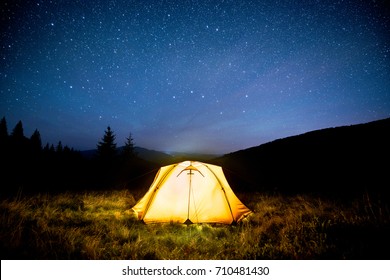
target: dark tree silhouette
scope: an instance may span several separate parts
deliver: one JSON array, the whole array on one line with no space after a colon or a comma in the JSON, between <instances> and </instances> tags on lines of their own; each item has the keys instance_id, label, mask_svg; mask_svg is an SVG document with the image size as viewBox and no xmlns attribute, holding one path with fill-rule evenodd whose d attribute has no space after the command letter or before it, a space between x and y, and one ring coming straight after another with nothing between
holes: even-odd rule
<instances>
[{"instance_id":1,"label":"dark tree silhouette","mask_svg":"<svg viewBox=\"0 0 390 280\"><path fill-rule=\"evenodd\" d=\"M111 179L117 166L115 160L107 164L100 162L96 165L95 161L86 159L82 157L81 153L63 145L60 140L56 146L47 142L43 149L40 132L36 128L34 132L29 138L25 136L22 121L18 122L10 134L8 134L7 123L4 116L0 121L0 161L1 165L0 172L0 184L2 187L0 191L0 196L3 194L15 194L21 190L25 193L44 191L57 191L100 187L102 179L106 178ZM113 141L115 138L113 134L109 129L102 142L104 152L108 142L116 146Z\"/></svg>"},{"instance_id":2,"label":"dark tree silhouette","mask_svg":"<svg viewBox=\"0 0 390 280\"><path fill-rule=\"evenodd\" d=\"M15 159L16 160L20 160L28 154L29 150L29 139L24 136L24 132L23 125L21 121L19 121L14 128L11 134L10 138L11 150Z\"/></svg>"},{"instance_id":3,"label":"dark tree silhouette","mask_svg":"<svg viewBox=\"0 0 390 280\"><path fill-rule=\"evenodd\" d=\"M14 128L11 134L11 138L12 137L14 141L22 141L24 138L24 133L23 126L21 121L19 121Z\"/></svg>"},{"instance_id":4,"label":"dark tree silhouette","mask_svg":"<svg viewBox=\"0 0 390 280\"><path fill-rule=\"evenodd\" d=\"M8 137L9 139L7 125L5 117L3 117L0 122L0 153L3 158L6 157L6 152L8 152L7 145L8 147Z\"/></svg>"},{"instance_id":5,"label":"dark tree silhouette","mask_svg":"<svg viewBox=\"0 0 390 280\"><path fill-rule=\"evenodd\" d=\"M29 171L28 167L31 163L30 159L31 159L29 151L29 139L24 136L23 126L21 121L19 121L14 128L11 134L8 138L8 143L3 153L2 158L5 162L6 169L3 176L5 184L7 189L12 189L11 185L12 186L23 186L29 174L26 172Z\"/></svg>"},{"instance_id":6,"label":"dark tree silhouette","mask_svg":"<svg viewBox=\"0 0 390 280\"><path fill-rule=\"evenodd\" d=\"M5 117L3 117L0 122L0 141L5 141L8 137L8 132L7 125Z\"/></svg>"},{"instance_id":7,"label":"dark tree silhouette","mask_svg":"<svg viewBox=\"0 0 390 280\"><path fill-rule=\"evenodd\" d=\"M115 135L113 131L111 130L110 126L108 126L102 139L102 141L99 141L97 147L97 154L99 159L106 162L110 162L114 160L116 156L117 151L116 150Z\"/></svg>"},{"instance_id":8,"label":"dark tree silhouette","mask_svg":"<svg viewBox=\"0 0 390 280\"><path fill-rule=\"evenodd\" d=\"M59 141L57 147L56 148L56 152L60 154L61 153L63 152L63 146L61 141Z\"/></svg>"},{"instance_id":9,"label":"dark tree silhouette","mask_svg":"<svg viewBox=\"0 0 390 280\"><path fill-rule=\"evenodd\" d=\"M45 147L43 149L44 152L49 152L50 147L49 143L46 143Z\"/></svg>"},{"instance_id":10,"label":"dark tree silhouette","mask_svg":"<svg viewBox=\"0 0 390 280\"><path fill-rule=\"evenodd\" d=\"M115 141L115 134L111 129L109 125L105 131L104 135L97 145L97 170L96 177L99 181L98 180L99 187L106 187L112 184L117 172L118 166L117 147Z\"/></svg>"},{"instance_id":11,"label":"dark tree silhouette","mask_svg":"<svg viewBox=\"0 0 390 280\"><path fill-rule=\"evenodd\" d=\"M0 122L0 164L1 162L0 173L2 174L0 177L0 183L3 187L9 188L7 180L9 175L12 168L10 168L9 155L9 149L8 145L9 143L9 139L6 120L4 116Z\"/></svg>"},{"instance_id":12,"label":"dark tree silhouette","mask_svg":"<svg viewBox=\"0 0 390 280\"><path fill-rule=\"evenodd\" d=\"M40 134L38 130L36 129L30 138L30 143L32 151L36 153L42 151L42 143Z\"/></svg>"},{"instance_id":13,"label":"dark tree silhouette","mask_svg":"<svg viewBox=\"0 0 390 280\"><path fill-rule=\"evenodd\" d=\"M126 138L125 146L123 148L122 152L122 156L126 159L131 159L135 157L136 155L134 147L134 139L132 138L132 134L130 133L128 138Z\"/></svg>"},{"instance_id":14,"label":"dark tree silhouette","mask_svg":"<svg viewBox=\"0 0 390 280\"><path fill-rule=\"evenodd\" d=\"M65 147L63 149L64 154L69 154L73 152L66 144Z\"/></svg>"}]
</instances>

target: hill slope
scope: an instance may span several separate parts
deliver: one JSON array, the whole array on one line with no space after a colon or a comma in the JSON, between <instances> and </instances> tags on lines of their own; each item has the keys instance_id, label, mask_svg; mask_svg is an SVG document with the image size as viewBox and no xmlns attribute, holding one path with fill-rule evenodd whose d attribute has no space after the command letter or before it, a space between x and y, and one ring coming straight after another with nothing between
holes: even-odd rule
<instances>
[{"instance_id":1,"label":"hill slope","mask_svg":"<svg viewBox=\"0 0 390 280\"><path fill-rule=\"evenodd\" d=\"M387 193L390 186L388 176L390 168L389 160L390 156L390 118L364 124L331 128L309 132L301 135L280 139L255 147L235 152L218 159L215 162L223 166L231 182L247 190L258 190L275 191L287 193L293 193L310 192L346 196L363 192L378 193Z\"/></svg>"}]
</instances>

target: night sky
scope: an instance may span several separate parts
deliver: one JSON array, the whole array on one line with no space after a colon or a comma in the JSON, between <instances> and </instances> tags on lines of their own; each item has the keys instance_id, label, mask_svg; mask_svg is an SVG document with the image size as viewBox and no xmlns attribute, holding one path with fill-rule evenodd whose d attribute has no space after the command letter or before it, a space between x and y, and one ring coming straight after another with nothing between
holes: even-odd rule
<instances>
[{"instance_id":1,"label":"night sky","mask_svg":"<svg viewBox=\"0 0 390 280\"><path fill-rule=\"evenodd\" d=\"M40 131L43 143L64 144L79 150L94 149L109 124L115 133L118 146L123 145L130 132L137 146L165 151L224 153L259 145L272 140L323 128L361 123L390 117L390 13L383 0L371 1L314 1L288 0L252 1L248 0L204 1L188 0L156 1L120 1L52 0L33 1L1 0L0 118L5 116L10 133L18 121L22 119L25 135L29 137L36 128Z\"/></svg>"}]
</instances>

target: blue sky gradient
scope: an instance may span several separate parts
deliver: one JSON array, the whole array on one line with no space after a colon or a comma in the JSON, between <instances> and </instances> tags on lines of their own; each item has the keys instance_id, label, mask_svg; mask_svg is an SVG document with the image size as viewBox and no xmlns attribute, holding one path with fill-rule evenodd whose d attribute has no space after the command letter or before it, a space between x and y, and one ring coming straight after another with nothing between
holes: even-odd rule
<instances>
[{"instance_id":1,"label":"blue sky gradient","mask_svg":"<svg viewBox=\"0 0 390 280\"><path fill-rule=\"evenodd\" d=\"M28 137L37 128L41 133L43 141L56 144L60 139L63 144L81 150L94 148L109 124L116 135L118 146L123 145L130 132L138 146L165 151L224 153L246 148L284 137L322 128L354 124L390 117L390 41L389 10L383 1L230 1L120 1L86 1L76 0L30 1L6 1L2 4L0 84L0 114L7 119L9 130L21 119Z\"/></svg>"}]
</instances>

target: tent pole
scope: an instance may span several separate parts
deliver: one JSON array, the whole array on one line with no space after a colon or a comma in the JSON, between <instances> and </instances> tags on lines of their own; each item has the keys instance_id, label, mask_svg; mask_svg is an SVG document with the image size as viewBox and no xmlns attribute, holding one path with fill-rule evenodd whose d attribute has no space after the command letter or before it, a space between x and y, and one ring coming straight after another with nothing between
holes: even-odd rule
<instances>
[{"instance_id":1,"label":"tent pole","mask_svg":"<svg viewBox=\"0 0 390 280\"><path fill-rule=\"evenodd\" d=\"M190 201L191 188L192 178L192 174L191 169L189 173L188 172L190 179L189 183L189 187L188 202L188 207L187 216L187 220L189 220L190 203Z\"/></svg>"}]
</instances>

